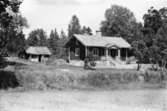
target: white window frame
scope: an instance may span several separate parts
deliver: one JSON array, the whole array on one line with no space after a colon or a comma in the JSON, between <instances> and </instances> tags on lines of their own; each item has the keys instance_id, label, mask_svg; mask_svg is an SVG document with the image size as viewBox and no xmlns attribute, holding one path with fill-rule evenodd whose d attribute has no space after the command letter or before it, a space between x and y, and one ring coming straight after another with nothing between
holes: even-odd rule
<instances>
[{"instance_id":1,"label":"white window frame","mask_svg":"<svg viewBox=\"0 0 167 111\"><path fill-rule=\"evenodd\" d=\"M79 56L80 54L80 48L75 48L75 56Z\"/></svg>"},{"instance_id":2,"label":"white window frame","mask_svg":"<svg viewBox=\"0 0 167 111\"><path fill-rule=\"evenodd\" d=\"M93 55L98 56L99 56L99 49L97 48L93 48L92 53L93 51Z\"/></svg>"}]
</instances>

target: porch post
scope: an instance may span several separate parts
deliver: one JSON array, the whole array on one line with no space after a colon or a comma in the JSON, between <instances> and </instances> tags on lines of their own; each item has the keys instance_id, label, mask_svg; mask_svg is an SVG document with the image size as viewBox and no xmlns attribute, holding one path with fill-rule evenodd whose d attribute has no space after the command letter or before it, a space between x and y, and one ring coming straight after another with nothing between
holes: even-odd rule
<instances>
[{"instance_id":1,"label":"porch post","mask_svg":"<svg viewBox=\"0 0 167 111\"><path fill-rule=\"evenodd\" d=\"M70 56L70 48L68 48L68 58L69 62L71 57Z\"/></svg>"},{"instance_id":2,"label":"porch post","mask_svg":"<svg viewBox=\"0 0 167 111\"><path fill-rule=\"evenodd\" d=\"M126 47L126 60L125 58L126 62L128 58L128 49Z\"/></svg>"},{"instance_id":3,"label":"porch post","mask_svg":"<svg viewBox=\"0 0 167 111\"><path fill-rule=\"evenodd\" d=\"M108 48L105 49L106 53L105 52L106 59L108 56Z\"/></svg>"},{"instance_id":4,"label":"porch post","mask_svg":"<svg viewBox=\"0 0 167 111\"><path fill-rule=\"evenodd\" d=\"M85 46L85 57L89 56L88 55L87 46Z\"/></svg>"},{"instance_id":5,"label":"porch post","mask_svg":"<svg viewBox=\"0 0 167 111\"><path fill-rule=\"evenodd\" d=\"M118 49L118 57L120 60L121 56L121 49Z\"/></svg>"}]
</instances>

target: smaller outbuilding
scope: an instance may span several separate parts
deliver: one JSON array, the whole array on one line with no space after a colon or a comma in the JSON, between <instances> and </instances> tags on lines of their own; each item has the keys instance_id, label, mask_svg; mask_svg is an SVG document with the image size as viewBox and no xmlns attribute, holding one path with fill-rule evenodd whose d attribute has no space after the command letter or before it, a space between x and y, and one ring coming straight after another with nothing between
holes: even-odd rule
<instances>
[{"instance_id":1,"label":"smaller outbuilding","mask_svg":"<svg viewBox=\"0 0 167 111\"><path fill-rule=\"evenodd\" d=\"M33 62L41 62L45 63L51 55L51 53L49 49L47 47L43 46L32 46L28 48L27 47L26 53L27 59Z\"/></svg>"}]
</instances>

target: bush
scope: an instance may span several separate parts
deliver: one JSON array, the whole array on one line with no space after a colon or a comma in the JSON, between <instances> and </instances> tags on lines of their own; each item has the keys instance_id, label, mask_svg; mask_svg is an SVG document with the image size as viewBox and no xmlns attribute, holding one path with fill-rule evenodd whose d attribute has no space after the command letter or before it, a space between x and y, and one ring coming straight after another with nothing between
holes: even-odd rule
<instances>
[{"instance_id":1,"label":"bush","mask_svg":"<svg viewBox=\"0 0 167 111\"><path fill-rule=\"evenodd\" d=\"M89 56L85 58L84 63L84 69L93 69L94 70L93 66L94 68L96 65L95 58L93 56L89 55Z\"/></svg>"},{"instance_id":2,"label":"bush","mask_svg":"<svg viewBox=\"0 0 167 111\"><path fill-rule=\"evenodd\" d=\"M19 83L14 73L15 72L7 71L0 71L0 89L14 88L20 85L19 84Z\"/></svg>"}]
</instances>

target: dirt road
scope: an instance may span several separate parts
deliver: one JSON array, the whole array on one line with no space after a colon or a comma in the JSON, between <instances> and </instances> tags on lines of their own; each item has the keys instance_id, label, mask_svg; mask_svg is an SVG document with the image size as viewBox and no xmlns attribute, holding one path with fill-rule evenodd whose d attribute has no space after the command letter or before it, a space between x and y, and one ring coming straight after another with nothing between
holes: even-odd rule
<instances>
[{"instance_id":1,"label":"dirt road","mask_svg":"<svg viewBox=\"0 0 167 111\"><path fill-rule=\"evenodd\" d=\"M139 90L131 91L125 90L119 91L121 90L117 91L47 91L39 92L41 91L25 92L0 92L0 111L167 111L167 90Z\"/></svg>"}]
</instances>

